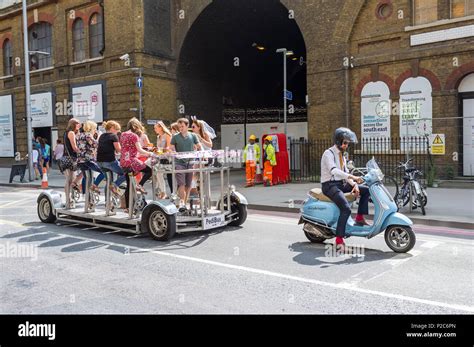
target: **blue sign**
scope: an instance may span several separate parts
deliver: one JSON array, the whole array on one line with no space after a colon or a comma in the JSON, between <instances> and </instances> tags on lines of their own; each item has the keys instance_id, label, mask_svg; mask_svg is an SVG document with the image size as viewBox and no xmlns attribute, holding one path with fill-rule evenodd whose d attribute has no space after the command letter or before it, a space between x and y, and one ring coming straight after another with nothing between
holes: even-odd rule
<instances>
[{"instance_id":1,"label":"blue sign","mask_svg":"<svg viewBox=\"0 0 474 347\"><path fill-rule=\"evenodd\" d=\"M285 97L286 99L291 101L293 99L293 95L291 91L287 90L286 89Z\"/></svg>"},{"instance_id":2,"label":"blue sign","mask_svg":"<svg viewBox=\"0 0 474 347\"><path fill-rule=\"evenodd\" d=\"M143 77L138 77L137 80L137 86L140 90L143 86Z\"/></svg>"}]
</instances>

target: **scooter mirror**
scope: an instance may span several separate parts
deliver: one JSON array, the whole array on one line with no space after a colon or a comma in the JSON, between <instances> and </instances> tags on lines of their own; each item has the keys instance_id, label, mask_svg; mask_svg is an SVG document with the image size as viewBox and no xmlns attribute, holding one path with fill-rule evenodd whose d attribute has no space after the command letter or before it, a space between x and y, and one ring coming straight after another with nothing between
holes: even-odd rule
<instances>
[{"instance_id":1,"label":"scooter mirror","mask_svg":"<svg viewBox=\"0 0 474 347\"><path fill-rule=\"evenodd\" d=\"M349 170L353 170L354 168L354 164L352 160L350 161L349 162L348 160L347 167Z\"/></svg>"}]
</instances>

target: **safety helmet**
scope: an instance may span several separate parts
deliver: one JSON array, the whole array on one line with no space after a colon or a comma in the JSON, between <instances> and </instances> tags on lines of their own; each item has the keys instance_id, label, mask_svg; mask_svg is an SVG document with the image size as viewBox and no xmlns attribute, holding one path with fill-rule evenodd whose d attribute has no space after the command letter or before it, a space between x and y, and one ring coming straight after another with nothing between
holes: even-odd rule
<instances>
[{"instance_id":1,"label":"safety helmet","mask_svg":"<svg viewBox=\"0 0 474 347\"><path fill-rule=\"evenodd\" d=\"M264 140L273 141L273 137L269 135L267 136L266 136Z\"/></svg>"},{"instance_id":2,"label":"safety helmet","mask_svg":"<svg viewBox=\"0 0 474 347\"><path fill-rule=\"evenodd\" d=\"M339 146L338 147L342 146L342 144L344 140L348 141L352 143L358 143L358 140L356 135L353 131L349 129L344 127L340 127L335 130L333 140L335 145Z\"/></svg>"},{"instance_id":3,"label":"safety helmet","mask_svg":"<svg viewBox=\"0 0 474 347\"><path fill-rule=\"evenodd\" d=\"M253 134L249 136L249 140L256 140L257 139L255 135Z\"/></svg>"}]
</instances>

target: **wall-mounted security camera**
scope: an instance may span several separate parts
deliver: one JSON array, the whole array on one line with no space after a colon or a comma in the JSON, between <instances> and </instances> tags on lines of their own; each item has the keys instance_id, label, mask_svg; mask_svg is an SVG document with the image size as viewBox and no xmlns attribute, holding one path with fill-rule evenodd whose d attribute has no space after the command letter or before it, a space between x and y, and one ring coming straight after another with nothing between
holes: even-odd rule
<instances>
[{"instance_id":1,"label":"wall-mounted security camera","mask_svg":"<svg viewBox=\"0 0 474 347\"><path fill-rule=\"evenodd\" d=\"M125 54L121 56L120 55L120 60L124 61L124 65L127 67L131 65L130 55L127 53Z\"/></svg>"}]
</instances>

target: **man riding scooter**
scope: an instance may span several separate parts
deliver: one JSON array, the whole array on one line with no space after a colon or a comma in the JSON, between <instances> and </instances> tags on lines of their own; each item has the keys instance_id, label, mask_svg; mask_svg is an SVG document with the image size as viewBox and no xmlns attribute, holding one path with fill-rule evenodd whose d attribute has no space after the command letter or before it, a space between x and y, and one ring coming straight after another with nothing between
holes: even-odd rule
<instances>
[{"instance_id":1,"label":"man riding scooter","mask_svg":"<svg viewBox=\"0 0 474 347\"><path fill-rule=\"evenodd\" d=\"M370 196L368 188L363 186L357 186L363 182L362 178L349 174L348 171L344 154L350 143L357 143L357 137L355 133L347 128L337 128L334 134L334 145L325 151L321 160L321 172L322 192L336 204L340 211L339 217L336 230L336 247L344 247L344 240L346 224L351 212L350 205L343 193L352 192L356 197L360 196L358 211L355 219L356 225L369 225L365 220L363 216L368 214L368 203Z\"/></svg>"}]
</instances>

